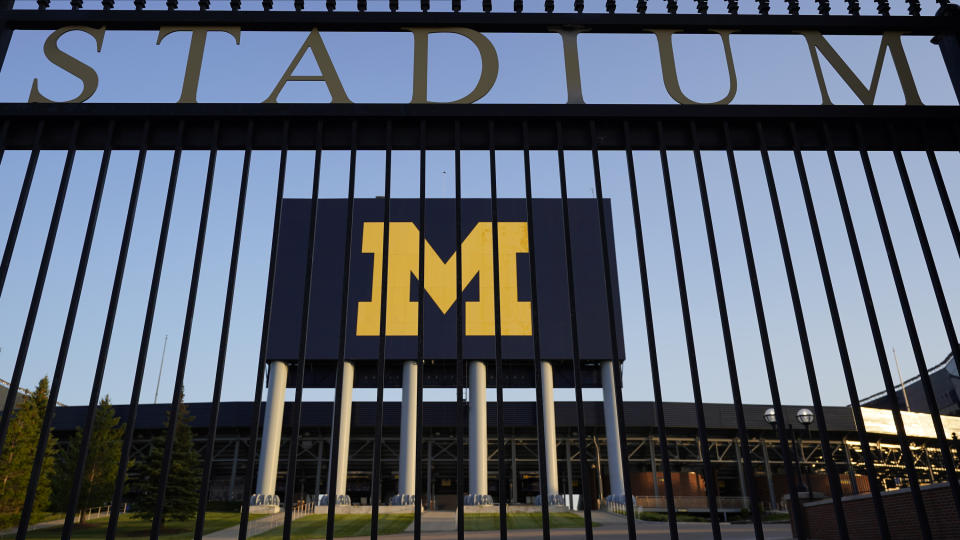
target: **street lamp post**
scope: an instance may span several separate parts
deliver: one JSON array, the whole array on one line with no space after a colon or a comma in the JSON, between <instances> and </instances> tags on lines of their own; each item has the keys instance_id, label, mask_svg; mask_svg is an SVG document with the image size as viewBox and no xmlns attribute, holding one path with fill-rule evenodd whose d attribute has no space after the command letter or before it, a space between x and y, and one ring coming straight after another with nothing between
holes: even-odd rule
<instances>
[{"instance_id":1,"label":"street lamp post","mask_svg":"<svg viewBox=\"0 0 960 540\"><path fill-rule=\"evenodd\" d=\"M806 492L807 488L804 484L801 474L797 448L798 448L795 433L791 424L788 425L793 441L793 450L792 448L793 460L798 464L797 477L798 481L797 492ZM769 424L774 431L776 431L778 422L776 412L774 408L769 408L764 411L763 416L764 420Z\"/></svg>"}]
</instances>

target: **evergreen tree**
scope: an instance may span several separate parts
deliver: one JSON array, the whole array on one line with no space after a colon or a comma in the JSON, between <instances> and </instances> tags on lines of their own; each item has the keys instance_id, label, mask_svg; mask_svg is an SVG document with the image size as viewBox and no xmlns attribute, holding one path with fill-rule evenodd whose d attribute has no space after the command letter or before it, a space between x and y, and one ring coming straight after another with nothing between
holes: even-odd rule
<instances>
[{"instance_id":1,"label":"evergreen tree","mask_svg":"<svg viewBox=\"0 0 960 540\"><path fill-rule=\"evenodd\" d=\"M121 456L124 427L109 401L108 396L102 399L96 410L90 436L89 448L83 471L77 507L80 511L80 523L86 520L86 510L91 507L109 504L114 488L117 472L117 465ZM83 434L82 426L78 426L73 436L67 443L60 453L54 478L55 491L54 504L63 511L68 506L75 472L78 464L79 452Z\"/></svg>"},{"instance_id":2,"label":"evergreen tree","mask_svg":"<svg viewBox=\"0 0 960 540\"><path fill-rule=\"evenodd\" d=\"M192 520L196 515L202 471L200 455L193 445L192 431L188 424L195 418L190 416L187 406L183 404L181 395L181 404L177 410L171 464L160 522L170 519L177 520ZM153 519L158 499L166 432L170 419L168 411L163 433L154 439L149 455L132 469L132 475L136 474L136 479L131 486L131 500L135 506L136 516L142 519Z\"/></svg>"},{"instance_id":3,"label":"evergreen tree","mask_svg":"<svg viewBox=\"0 0 960 540\"><path fill-rule=\"evenodd\" d=\"M38 384L35 390L26 396L21 405L15 412L11 419L5 444L0 455L0 513L17 513L21 511L30 477L43 420L49 398L49 381L45 376ZM51 489L51 472L53 471L56 439L50 435L42 466L34 503L34 510L46 509L49 504ZM8 391L17 391L13 387Z\"/></svg>"}]
</instances>

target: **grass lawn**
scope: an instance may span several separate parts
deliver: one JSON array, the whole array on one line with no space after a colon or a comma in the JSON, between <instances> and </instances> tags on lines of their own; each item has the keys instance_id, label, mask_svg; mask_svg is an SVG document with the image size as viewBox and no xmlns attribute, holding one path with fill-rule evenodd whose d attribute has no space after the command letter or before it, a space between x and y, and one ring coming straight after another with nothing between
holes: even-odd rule
<instances>
[{"instance_id":1,"label":"grass lawn","mask_svg":"<svg viewBox=\"0 0 960 540\"><path fill-rule=\"evenodd\" d=\"M334 537L367 536L371 531L370 523L372 517L368 514L342 514L335 517ZM305 540L325 537L327 523L326 514L318 514L304 517L292 522L291 530L291 540ZM378 534L394 534L403 532L413 520L413 514L380 514L378 521ZM278 527L260 535L253 537L261 540L273 540L282 538L282 527Z\"/></svg>"},{"instance_id":2,"label":"grass lawn","mask_svg":"<svg viewBox=\"0 0 960 540\"><path fill-rule=\"evenodd\" d=\"M464 529L468 531L476 531L499 530L499 514L493 513L483 513L479 514L469 513L464 515ZM538 512L531 513L507 513L507 529L542 529L542 514ZM584 519L578 515L571 512L554 513L550 512L550 528L584 528Z\"/></svg>"},{"instance_id":3,"label":"grass lawn","mask_svg":"<svg viewBox=\"0 0 960 540\"><path fill-rule=\"evenodd\" d=\"M659 512L641 512L637 514L637 519L645 521L668 521L668 514ZM697 515L680 512L676 512L676 518L677 522L709 522L710 518Z\"/></svg>"},{"instance_id":4,"label":"grass lawn","mask_svg":"<svg viewBox=\"0 0 960 540\"><path fill-rule=\"evenodd\" d=\"M145 539L149 537L151 521L136 519L128 515L122 515L119 522L117 538L132 539ZM240 520L240 512L207 512L204 527L204 534L227 528L239 524ZM161 530L161 537L167 540L192 539L195 523L193 519L186 521L168 521ZM73 538L96 538L101 539L105 537L108 523L108 517L88 521L81 526L78 522L73 529ZM29 532L27 538L40 540L45 539L61 539L61 527L52 527ZM250 515L251 520L258 519L266 515Z\"/></svg>"}]
</instances>

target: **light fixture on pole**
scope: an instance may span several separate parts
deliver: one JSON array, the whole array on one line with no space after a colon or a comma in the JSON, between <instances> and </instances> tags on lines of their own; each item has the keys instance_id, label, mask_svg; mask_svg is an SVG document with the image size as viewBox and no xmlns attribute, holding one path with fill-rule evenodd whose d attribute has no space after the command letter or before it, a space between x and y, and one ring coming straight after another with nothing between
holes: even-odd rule
<instances>
[{"instance_id":1,"label":"light fixture on pole","mask_svg":"<svg viewBox=\"0 0 960 540\"><path fill-rule=\"evenodd\" d=\"M798 457L796 436L791 423L788 427L791 433L794 445L793 450L793 460L798 466L797 475L798 481L797 492L806 492L807 488L804 484L802 479ZM765 410L763 415L764 420L772 427L770 428L777 432L777 424L778 422L775 408L772 407ZM807 411L812 418L813 413L806 409L801 409L801 411Z\"/></svg>"},{"instance_id":2,"label":"light fixture on pole","mask_svg":"<svg viewBox=\"0 0 960 540\"><path fill-rule=\"evenodd\" d=\"M802 408L797 411L796 416L797 420L805 427L806 431L807 439L809 439L811 435L811 425L815 419L814 412L806 408ZM806 472L807 480L807 485L809 489L812 493L812 485L810 481L810 467L808 467ZM800 452L802 456L802 446Z\"/></svg>"}]
</instances>

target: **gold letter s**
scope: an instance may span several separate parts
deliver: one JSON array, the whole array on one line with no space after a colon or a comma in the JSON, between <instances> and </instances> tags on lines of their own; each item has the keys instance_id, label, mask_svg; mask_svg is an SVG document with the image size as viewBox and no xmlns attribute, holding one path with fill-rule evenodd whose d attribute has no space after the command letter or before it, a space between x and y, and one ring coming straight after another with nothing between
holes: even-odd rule
<instances>
[{"instance_id":1,"label":"gold letter s","mask_svg":"<svg viewBox=\"0 0 960 540\"><path fill-rule=\"evenodd\" d=\"M97 46L97 52L101 52L106 27L94 28L82 26L67 26L54 31L45 41L43 49L45 56L54 64L80 79L83 84L82 92L75 98L65 102L70 103L76 103L83 102L90 98L96 90L98 85L98 77L96 72L93 68L64 52L58 48L58 41L61 36L70 31L79 31L89 34L95 39ZM35 77L32 84L28 102L33 103L54 103L41 94L38 88L38 81Z\"/></svg>"}]
</instances>

